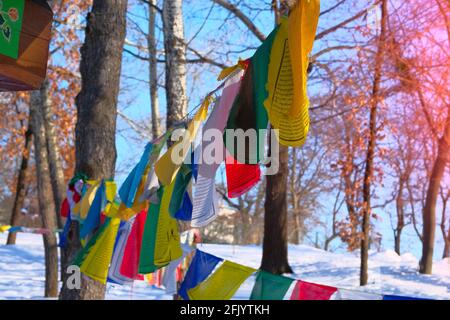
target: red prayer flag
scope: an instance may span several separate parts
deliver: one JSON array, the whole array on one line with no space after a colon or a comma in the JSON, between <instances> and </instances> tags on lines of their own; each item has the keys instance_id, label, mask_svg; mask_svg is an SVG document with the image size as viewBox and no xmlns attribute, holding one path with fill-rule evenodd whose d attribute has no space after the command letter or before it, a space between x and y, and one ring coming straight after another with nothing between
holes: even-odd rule
<instances>
[{"instance_id":1,"label":"red prayer flag","mask_svg":"<svg viewBox=\"0 0 450 320\"><path fill-rule=\"evenodd\" d=\"M228 155L226 159L226 171L228 194L228 198L235 198L240 196L248 191L255 185L259 182L261 174L260 168L258 164L243 164L236 161L232 155Z\"/></svg>"},{"instance_id":2,"label":"red prayer flag","mask_svg":"<svg viewBox=\"0 0 450 320\"><path fill-rule=\"evenodd\" d=\"M66 197L61 205L60 216L66 218L67 218L70 212L70 206L68 201Z\"/></svg>"},{"instance_id":3,"label":"red prayer flag","mask_svg":"<svg viewBox=\"0 0 450 320\"><path fill-rule=\"evenodd\" d=\"M292 294L290 300L329 300L332 295L337 291L337 288L323 285L306 282L299 280L296 284Z\"/></svg>"},{"instance_id":4,"label":"red prayer flag","mask_svg":"<svg viewBox=\"0 0 450 320\"><path fill-rule=\"evenodd\" d=\"M142 275L138 274L138 270L142 239L145 223L147 215L147 210L145 209L138 213L133 224L131 232L127 240L121 267L120 272L122 275L131 279L140 280L144 280L144 277Z\"/></svg>"}]
</instances>

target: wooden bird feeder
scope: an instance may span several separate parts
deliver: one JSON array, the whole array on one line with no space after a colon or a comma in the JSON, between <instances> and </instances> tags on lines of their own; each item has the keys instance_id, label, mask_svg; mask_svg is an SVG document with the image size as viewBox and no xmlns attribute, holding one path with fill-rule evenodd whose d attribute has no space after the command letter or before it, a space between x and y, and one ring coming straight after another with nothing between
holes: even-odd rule
<instances>
[{"instance_id":1,"label":"wooden bird feeder","mask_svg":"<svg viewBox=\"0 0 450 320\"><path fill-rule=\"evenodd\" d=\"M45 0L0 0L0 91L16 91L35 90L40 88L46 76L49 47L51 36L51 29L53 17L53 12Z\"/></svg>"}]
</instances>

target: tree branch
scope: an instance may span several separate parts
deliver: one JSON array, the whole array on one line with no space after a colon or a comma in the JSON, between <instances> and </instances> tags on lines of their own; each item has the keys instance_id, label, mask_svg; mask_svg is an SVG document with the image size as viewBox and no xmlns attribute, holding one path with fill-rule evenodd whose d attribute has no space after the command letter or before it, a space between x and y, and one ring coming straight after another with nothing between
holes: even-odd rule
<instances>
[{"instance_id":1,"label":"tree branch","mask_svg":"<svg viewBox=\"0 0 450 320\"><path fill-rule=\"evenodd\" d=\"M215 3L230 11L232 13L243 23L247 26L252 33L261 41L264 41L266 37L246 15L234 5L225 0L211 0Z\"/></svg>"}]
</instances>

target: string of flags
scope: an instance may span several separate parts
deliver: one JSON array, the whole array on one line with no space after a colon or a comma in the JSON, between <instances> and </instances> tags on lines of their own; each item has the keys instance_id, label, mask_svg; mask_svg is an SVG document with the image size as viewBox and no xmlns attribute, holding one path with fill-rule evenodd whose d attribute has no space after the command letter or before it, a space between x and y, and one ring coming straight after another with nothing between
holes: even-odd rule
<instances>
[{"instance_id":1,"label":"string of flags","mask_svg":"<svg viewBox=\"0 0 450 320\"><path fill-rule=\"evenodd\" d=\"M66 197L61 208L61 215L67 219L60 236L59 246L65 249L70 225L75 221L79 223L79 237L83 247L73 261L86 276L105 284L109 282L122 285L137 280L163 282L167 292L172 294L177 292L176 281L180 279L180 264L185 263L193 250L194 237L192 232L179 234L178 221L189 221L192 228L203 228L218 216L218 197L215 187L216 172L221 163L225 162L228 198L236 198L248 192L261 180L260 165L266 149L264 136L257 135L256 148L247 148L243 158L234 148L232 139L226 139L225 130L264 130L271 126L275 129L279 143L286 146L299 147L304 143L309 129L309 102L306 89L309 55L312 49L320 11L320 0L301 0L269 35L252 57L222 71L218 78L223 83L206 97L187 125L179 124L169 129L160 137L147 144L140 158L119 189L113 180L93 180L78 172L68 184ZM257 272L256 282L250 299L282 299L294 281L295 285L291 295L292 300L328 299L337 292L344 297L346 291L271 274L231 262L196 250L195 254L178 292L183 299L230 299L249 276ZM208 146L200 142L204 134L212 128L224 135L224 140L217 141L223 157L213 164L198 160ZM181 127L185 129L183 138L173 144L163 153L164 148L173 132ZM214 92L223 89L220 98L214 99ZM3 231L24 230L13 227ZM173 158L181 158L179 162L174 162Z\"/></svg>"},{"instance_id":2,"label":"string of flags","mask_svg":"<svg viewBox=\"0 0 450 320\"><path fill-rule=\"evenodd\" d=\"M44 228L32 228L21 226L1 225L0 226L0 233L8 232L11 233L17 233L15 232L23 233L42 234L47 234L52 232L52 231L48 229ZM61 230L55 230L53 232L58 232Z\"/></svg>"},{"instance_id":3,"label":"string of flags","mask_svg":"<svg viewBox=\"0 0 450 320\"><path fill-rule=\"evenodd\" d=\"M258 270L229 261L210 254L197 249L187 272L178 292L183 300L227 300L232 298L236 293L244 282L252 275L256 274L256 278L250 296L250 300L285 300L289 291L291 293L288 300L427 300L419 298L391 295L385 295L363 292L355 290L341 289L335 287L303 281L280 275L276 275L262 270Z\"/></svg>"},{"instance_id":4,"label":"string of flags","mask_svg":"<svg viewBox=\"0 0 450 320\"><path fill-rule=\"evenodd\" d=\"M238 155L227 139L218 142L223 151L223 160L211 164L197 159L208 146L199 142L206 130L215 129L222 133L227 129L266 129L269 123L279 131L279 143L291 146L300 146L304 141L308 127L308 101L306 93L307 65L317 25L319 12L319 0L301 2L292 9L289 17L282 18L279 24L250 59L239 61L235 66L223 70L219 76L223 81L221 98L214 99L212 93L208 94L185 128L183 139L176 142L163 152L169 138L177 127L171 128L163 135L147 144L140 159L118 190L114 181L104 180L92 180L81 174L76 175L68 184L67 195L60 214L68 219L60 238L60 247L66 247L69 227L73 220L80 224L79 236L83 247L74 261L84 274L105 284L108 280L118 283L124 283L139 279L162 268L168 268L186 254L181 243L177 220L190 221L190 226L196 228L204 227L218 216L218 197L215 187L215 178L220 162L225 162L228 197L238 197L252 189L261 180L260 162L264 154L264 138L257 142L256 153L248 149L243 159L238 159ZM250 270L226 263L222 268L225 274L231 269L239 269L244 276ZM302 64L289 56L301 57ZM195 292L194 296L202 296L206 292ZM182 158L175 163L174 155ZM183 149L182 154L175 154ZM224 292L225 297L230 293Z\"/></svg>"}]
</instances>

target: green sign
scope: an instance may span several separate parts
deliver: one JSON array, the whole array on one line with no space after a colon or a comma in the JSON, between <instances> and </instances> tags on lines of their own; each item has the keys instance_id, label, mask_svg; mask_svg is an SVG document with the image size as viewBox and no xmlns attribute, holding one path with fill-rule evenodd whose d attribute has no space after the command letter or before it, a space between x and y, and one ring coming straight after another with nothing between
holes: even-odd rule
<instances>
[{"instance_id":1,"label":"green sign","mask_svg":"<svg viewBox=\"0 0 450 320\"><path fill-rule=\"evenodd\" d=\"M23 14L25 5L25 0L0 0L0 54L16 59L18 58L20 34L21 33L22 25Z\"/></svg>"}]
</instances>

